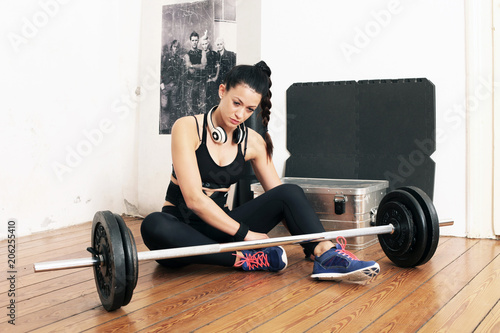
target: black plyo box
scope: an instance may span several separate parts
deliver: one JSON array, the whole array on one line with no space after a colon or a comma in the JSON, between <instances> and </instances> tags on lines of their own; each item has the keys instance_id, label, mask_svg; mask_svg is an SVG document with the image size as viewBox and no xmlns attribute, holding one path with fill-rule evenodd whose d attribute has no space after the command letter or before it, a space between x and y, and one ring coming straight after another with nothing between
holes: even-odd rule
<instances>
[{"instance_id":1,"label":"black plyo box","mask_svg":"<svg viewBox=\"0 0 500 333\"><path fill-rule=\"evenodd\" d=\"M301 83L294 83L287 91L287 148L291 155L286 163L285 176L296 177L389 180L389 190L408 185L418 186L433 198L435 165L430 156L436 150L435 129L436 124L435 99L435 87L427 78L415 79L377 80Z\"/></svg>"}]
</instances>

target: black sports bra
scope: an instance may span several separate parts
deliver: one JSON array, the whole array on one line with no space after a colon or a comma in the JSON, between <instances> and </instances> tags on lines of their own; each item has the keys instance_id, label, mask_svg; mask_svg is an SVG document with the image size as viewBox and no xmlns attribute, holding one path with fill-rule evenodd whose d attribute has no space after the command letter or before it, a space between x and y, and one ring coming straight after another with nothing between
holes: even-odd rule
<instances>
[{"instance_id":1,"label":"black sports bra","mask_svg":"<svg viewBox=\"0 0 500 333\"><path fill-rule=\"evenodd\" d=\"M204 116L202 136L200 139L201 143L195 152L203 187L215 189L222 188L228 188L239 180L243 176L248 135L245 136L243 152L241 148L241 144L238 144L237 154L234 160L229 164L225 166L219 166L211 157L206 144L207 136L207 113ZM182 196L179 186L171 182L170 182L165 199L175 205L177 205L180 199L178 195ZM177 180L174 168L172 165L172 176ZM199 127L197 119L194 116L197 127L197 131L199 134Z\"/></svg>"},{"instance_id":2,"label":"black sports bra","mask_svg":"<svg viewBox=\"0 0 500 333\"><path fill-rule=\"evenodd\" d=\"M212 158L209 152L206 144L207 136L207 113L204 117L202 137L200 139L201 143L195 152L197 160L198 167L202 181L203 187L210 188L227 188L238 181L242 177L244 168L247 145L247 135L245 138L244 145L244 150L242 153L241 144L238 144L238 148L236 157L229 165L223 166L219 166ZM177 180L175 172L172 166L172 175ZM197 126L197 130L199 134L199 126L195 116L194 117Z\"/></svg>"}]
</instances>

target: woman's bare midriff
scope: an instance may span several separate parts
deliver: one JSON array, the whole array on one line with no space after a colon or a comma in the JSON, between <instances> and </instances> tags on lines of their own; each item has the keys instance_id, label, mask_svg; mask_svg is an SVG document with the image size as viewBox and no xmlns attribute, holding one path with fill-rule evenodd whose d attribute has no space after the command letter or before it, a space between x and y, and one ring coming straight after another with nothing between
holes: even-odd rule
<instances>
[{"instance_id":1,"label":"woman's bare midriff","mask_svg":"<svg viewBox=\"0 0 500 333\"><path fill-rule=\"evenodd\" d=\"M202 188L202 189L207 196L210 197L213 193L218 192L222 192L227 193L229 190L229 188L215 189L211 189L203 187ZM165 201L163 206L175 206L175 205L168 201ZM175 184L178 185L178 184L175 178L171 177L171 181Z\"/></svg>"}]
</instances>

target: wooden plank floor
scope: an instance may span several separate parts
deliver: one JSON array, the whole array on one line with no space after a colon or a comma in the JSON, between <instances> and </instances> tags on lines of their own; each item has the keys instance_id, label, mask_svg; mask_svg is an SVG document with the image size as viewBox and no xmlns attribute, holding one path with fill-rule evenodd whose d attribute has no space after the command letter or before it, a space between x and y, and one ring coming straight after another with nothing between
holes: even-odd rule
<instances>
[{"instance_id":1,"label":"wooden plank floor","mask_svg":"<svg viewBox=\"0 0 500 333\"><path fill-rule=\"evenodd\" d=\"M9 281L5 278L0 281L1 305L5 315L0 316L0 331L32 332L193 332L333 332L342 330L346 332L500 332L500 242L493 240L481 240L447 237L442 237L436 253L428 264L412 269L404 269L394 266L384 255L378 244L356 252L359 258L378 260L382 272L366 284L353 284L311 280L312 263L303 259L301 247L294 245L286 246L290 266L281 273L256 272L248 273L229 268L205 266L190 266L176 270L163 268L153 261L140 263L139 280L130 304L112 313L106 312L101 306L95 288L92 270L87 268L33 274L32 264L36 262L85 257L89 256L85 249L90 245L90 222L81 225L24 237L17 240L16 257L16 326L8 324L7 313ZM124 217L135 237L139 251L147 251L140 236L140 219ZM7 259L7 241L1 241L0 253Z\"/></svg>"}]
</instances>

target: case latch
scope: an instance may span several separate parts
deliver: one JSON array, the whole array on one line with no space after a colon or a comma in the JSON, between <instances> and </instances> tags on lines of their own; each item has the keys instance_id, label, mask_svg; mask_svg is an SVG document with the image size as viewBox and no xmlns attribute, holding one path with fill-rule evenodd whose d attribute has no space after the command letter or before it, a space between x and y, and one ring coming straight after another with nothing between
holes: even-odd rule
<instances>
[{"instance_id":1,"label":"case latch","mask_svg":"<svg viewBox=\"0 0 500 333\"><path fill-rule=\"evenodd\" d=\"M347 197L344 195L335 195L334 200L334 204L335 214L340 215L344 214L345 212L345 204L347 200Z\"/></svg>"},{"instance_id":2,"label":"case latch","mask_svg":"<svg viewBox=\"0 0 500 333\"><path fill-rule=\"evenodd\" d=\"M377 212L378 207L373 207L370 211L370 226L376 226L376 222Z\"/></svg>"}]
</instances>

